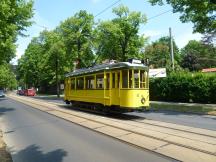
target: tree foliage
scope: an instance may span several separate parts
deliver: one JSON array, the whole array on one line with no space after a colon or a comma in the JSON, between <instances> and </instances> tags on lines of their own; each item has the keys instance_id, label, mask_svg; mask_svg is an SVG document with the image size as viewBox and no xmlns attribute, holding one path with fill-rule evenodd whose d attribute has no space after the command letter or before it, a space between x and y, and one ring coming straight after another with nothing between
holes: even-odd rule
<instances>
[{"instance_id":1,"label":"tree foliage","mask_svg":"<svg viewBox=\"0 0 216 162\"><path fill-rule=\"evenodd\" d=\"M150 1L152 5L157 5L155 4L163 5L164 3L165 2L173 7L173 11L174 13L179 12L183 15L180 16L180 19L183 23L188 22L192 22L194 25L194 32L197 32L205 34L206 33L211 34L215 34L216 32L216 18L215 14L216 8L216 4L212 2L209 0L148 0Z\"/></svg>"},{"instance_id":2,"label":"tree foliage","mask_svg":"<svg viewBox=\"0 0 216 162\"><path fill-rule=\"evenodd\" d=\"M150 67L155 68L166 68L169 70L171 70L171 66L170 45L170 38L168 37L162 37L158 40L157 40L151 44L147 46L146 46L144 54L146 56L144 57L149 59L149 63ZM173 43L174 55L176 68L179 68L178 64L179 64L180 59L179 50L174 40L173 39Z\"/></svg>"},{"instance_id":3,"label":"tree foliage","mask_svg":"<svg viewBox=\"0 0 216 162\"><path fill-rule=\"evenodd\" d=\"M66 55L65 45L64 44L61 40L59 34L54 31L44 31L40 33L39 37L37 37L33 38L31 42L28 46L25 52L25 53L18 62L18 68L19 74L18 79L19 79L23 80L27 87L46 87L55 83L56 79L56 69L57 71L61 77L62 80L65 73L70 71L67 65L68 61Z\"/></svg>"},{"instance_id":4,"label":"tree foliage","mask_svg":"<svg viewBox=\"0 0 216 162\"><path fill-rule=\"evenodd\" d=\"M17 82L16 83L16 78L13 72L12 72L9 64L3 63L5 64L1 64L0 67L0 89L4 89L8 88L11 89L16 88Z\"/></svg>"},{"instance_id":5,"label":"tree foliage","mask_svg":"<svg viewBox=\"0 0 216 162\"><path fill-rule=\"evenodd\" d=\"M75 61L80 60L80 67L89 67L96 61L95 58L99 56L100 61L106 59L115 59L119 61L126 61L127 58L134 57L138 58L144 56L141 55L141 51L146 41L144 37L138 34L140 24L144 24L147 18L139 12L130 12L128 8L124 6L120 6L119 8L114 8L113 11L117 17L109 21L100 22L95 24L93 15L82 10L76 13L71 17L62 22L54 30L41 32L39 36L32 39L32 40L24 54L19 61L18 68L20 84L24 84L28 87L39 87L42 91L54 86L58 81L63 82L64 76L67 73L73 70Z\"/></svg>"},{"instance_id":6,"label":"tree foliage","mask_svg":"<svg viewBox=\"0 0 216 162\"><path fill-rule=\"evenodd\" d=\"M138 34L140 25L146 23L146 16L141 14L140 12L130 11L129 10L126 6L120 6L117 8L113 8L113 12L116 16L116 18L115 18L110 21L104 21L99 24L96 32L98 37L97 39L98 41L98 48L97 53L101 55L102 59L113 59L121 61L125 61L129 58L141 58L141 50L144 46L146 41L146 39Z\"/></svg>"},{"instance_id":7,"label":"tree foliage","mask_svg":"<svg viewBox=\"0 0 216 162\"><path fill-rule=\"evenodd\" d=\"M211 44L205 44L200 41L192 40L190 41L189 41L187 45L182 49L181 53L183 58L181 63L182 67L187 68L191 71L201 70L201 69L205 68L216 67L216 47L215 47Z\"/></svg>"},{"instance_id":8,"label":"tree foliage","mask_svg":"<svg viewBox=\"0 0 216 162\"><path fill-rule=\"evenodd\" d=\"M25 0L1 0L0 7L0 64L4 63L2 62L6 62L8 63L15 55L15 51L16 47L15 43L17 35L25 35L21 32L27 27L31 25L31 21L28 20L33 16L32 8L33 2L31 1L26 2Z\"/></svg>"},{"instance_id":9,"label":"tree foliage","mask_svg":"<svg viewBox=\"0 0 216 162\"><path fill-rule=\"evenodd\" d=\"M93 41L94 37L93 36L93 32L94 18L92 14L88 14L85 10L81 10L73 16L69 18L60 24L60 26L57 30L62 37L65 45L66 47L66 52L70 59L72 63L75 59L81 60L81 67L86 67L91 65L91 61L92 61L94 57L92 49Z\"/></svg>"}]
</instances>

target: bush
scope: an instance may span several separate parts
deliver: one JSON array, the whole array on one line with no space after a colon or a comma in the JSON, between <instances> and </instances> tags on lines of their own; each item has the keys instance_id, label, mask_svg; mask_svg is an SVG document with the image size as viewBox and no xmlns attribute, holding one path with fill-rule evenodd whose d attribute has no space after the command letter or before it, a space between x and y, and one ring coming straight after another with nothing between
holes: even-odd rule
<instances>
[{"instance_id":1,"label":"bush","mask_svg":"<svg viewBox=\"0 0 216 162\"><path fill-rule=\"evenodd\" d=\"M179 72L177 73L171 73L168 77L164 78L158 78L150 79L150 100L166 101L181 102L186 102L207 103L216 103L216 74L191 73Z\"/></svg>"}]
</instances>

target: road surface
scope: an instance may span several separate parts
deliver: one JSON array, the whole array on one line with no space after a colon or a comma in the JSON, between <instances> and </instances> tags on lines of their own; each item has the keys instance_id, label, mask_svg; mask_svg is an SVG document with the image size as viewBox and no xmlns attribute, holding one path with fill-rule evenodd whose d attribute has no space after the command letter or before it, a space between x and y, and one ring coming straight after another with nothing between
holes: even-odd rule
<instances>
[{"instance_id":1,"label":"road surface","mask_svg":"<svg viewBox=\"0 0 216 162\"><path fill-rule=\"evenodd\" d=\"M13 161L16 162L90 162L129 162L133 161L140 162L159 162L174 161L172 160L151 152L143 150L98 133L61 119L10 99L6 98L0 100L0 129L2 129L4 133L4 137L5 141L8 145L8 147L12 154Z\"/></svg>"}]
</instances>

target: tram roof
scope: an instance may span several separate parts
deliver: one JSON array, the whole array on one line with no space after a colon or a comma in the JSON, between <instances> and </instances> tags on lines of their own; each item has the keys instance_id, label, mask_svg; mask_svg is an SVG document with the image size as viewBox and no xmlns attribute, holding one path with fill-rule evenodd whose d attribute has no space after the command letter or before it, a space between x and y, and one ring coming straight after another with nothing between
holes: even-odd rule
<instances>
[{"instance_id":1,"label":"tram roof","mask_svg":"<svg viewBox=\"0 0 216 162\"><path fill-rule=\"evenodd\" d=\"M76 76L83 75L87 74L94 73L101 71L108 70L106 71L110 70L125 69L123 68L128 69L135 69L146 70L149 68L143 64L138 64L126 62L119 62L117 63L110 63L97 65L93 67L78 69L65 75L65 77Z\"/></svg>"}]
</instances>

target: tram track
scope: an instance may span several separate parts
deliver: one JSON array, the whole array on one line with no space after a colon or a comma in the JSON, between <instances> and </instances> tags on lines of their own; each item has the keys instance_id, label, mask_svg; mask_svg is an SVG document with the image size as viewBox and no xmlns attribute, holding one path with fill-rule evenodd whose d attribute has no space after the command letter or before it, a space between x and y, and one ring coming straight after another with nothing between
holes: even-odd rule
<instances>
[{"instance_id":1,"label":"tram track","mask_svg":"<svg viewBox=\"0 0 216 162\"><path fill-rule=\"evenodd\" d=\"M116 116L103 116L96 114L87 114L84 112L76 111L72 111L64 108L60 108L58 104L52 103L46 103L43 101L32 99L25 97L19 97L11 94L11 98L21 102L30 106L35 105L34 107L53 115L60 117L68 121L71 117L75 117L78 122L75 121L74 123L90 128L92 127L93 130L109 135L112 135L100 131L104 127L109 127L117 129L120 131L125 132L113 138L124 140L123 136L130 136L130 134L134 134L138 136L148 138L157 141L161 141L163 144L159 147L167 147L168 145L172 145L183 148L213 156L214 161L216 158L216 136L202 133L198 132L194 132L186 129L182 129L165 126L152 123L147 123L144 121L140 121L136 119L136 116L132 115L121 115L117 118ZM200 145L194 144L196 145L187 145L183 143L173 141L167 138L168 136L176 138L182 138L183 140L200 143ZM172 133L172 131L175 133L188 133L190 137L183 137ZM194 134L200 138L207 138L206 142L202 140L196 140L192 141ZM167 133L150 129L149 126L156 127L165 131L168 130ZM166 135L166 137L158 137L157 132L162 135ZM159 153L156 149L149 149L152 151ZM137 145L130 141L126 142ZM208 140L212 140L214 142L208 142ZM147 131L138 131L143 129ZM177 160L182 160L181 158L177 158ZM153 133L154 135L150 135L152 131ZM87 124L91 123L90 126ZM171 155L170 157L175 158ZM145 133L149 131L150 133ZM126 119L129 118L129 120ZM141 126L144 125L144 127ZM149 148L144 148L147 149Z\"/></svg>"},{"instance_id":2,"label":"tram track","mask_svg":"<svg viewBox=\"0 0 216 162\"><path fill-rule=\"evenodd\" d=\"M193 134L209 137L215 138L216 139L216 131L211 130L207 130L210 131L215 132L215 134L213 135L208 134L204 132L200 133L201 132L195 132L190 130L191 127L186 126L182 126L186 128L187 129L181 129L173 127L165 126L166 125L161 125L153 123L149 123L152 121L153 121L153 120L138 116L134 115L126 114L120 114L120 116L116 117L117 119L118 117L120 120L122 115L123 119L124 119L128 120L126 119L133 121L137 123L144 124L148 125L155 126L163 128L171 129L173 130L182 131ZM174 126L178 124L168 123L170 122L164 122L158 121L158 122L166 124L172 125ZM148 120L148 122L144 121L140 121L140 119L134 119L137 118L141 118L141 120ZM201 129L203 128L198 128ZM112 116L111 117L112 119Z\"/></svg>"},{"instance_id":3,"label":"tram track","mask_svg":"<svg viewBox=\"0 0 216 162\"><path fill-rule=\"evenodd\" d=\"M141 122L134 120L135 121L139 123L142 123L154 126L163 127L161 128L166 128L179 131L183 131L188 133L197 134L195 135L200 135L208 137L211 137L216 139L216 136L215 135L211 135L202 133L195 132L188 130L184 130L176 128L164 126L150 123L142 122Z\"/></svg>"}]
</instances>

